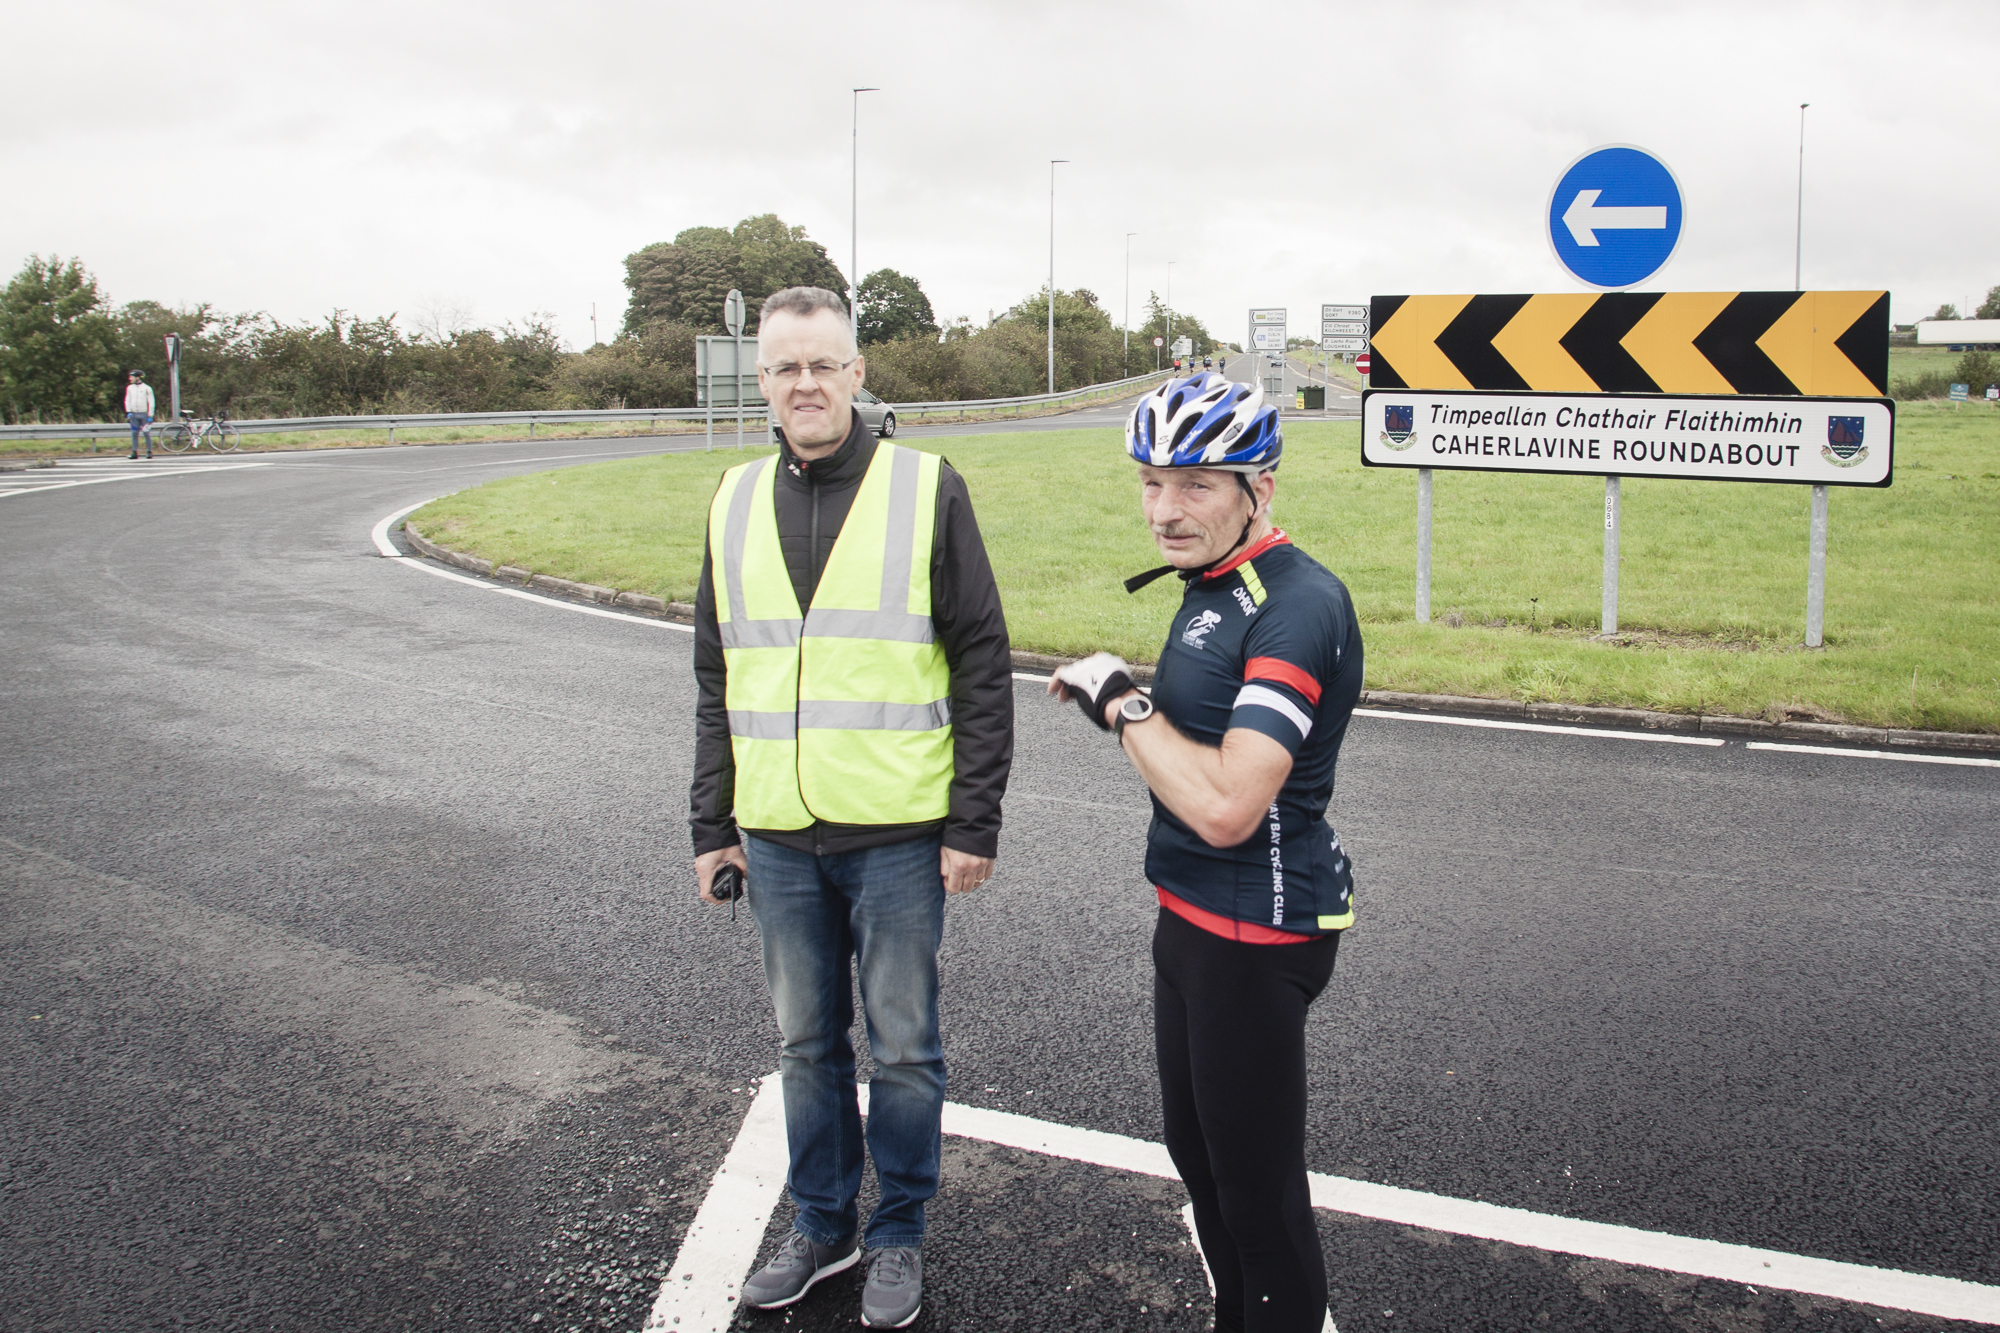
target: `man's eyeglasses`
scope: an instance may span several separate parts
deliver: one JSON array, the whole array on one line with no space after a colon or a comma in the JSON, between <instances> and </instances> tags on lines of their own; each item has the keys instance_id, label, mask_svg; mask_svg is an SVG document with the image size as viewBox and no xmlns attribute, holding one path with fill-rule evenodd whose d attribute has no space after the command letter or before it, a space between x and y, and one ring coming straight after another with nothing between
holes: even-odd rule
<instances>
[{"instance_id":1,"label":"man's eyeglasses","mask_svg":"<svg viewBox=\"0 0 2000 1333\"><path fill-rule=\"evenodd\" d=\"M760 366L762 370L773 379L783 383L792 383L809 374L816 380L828 379L851 366L857 358L850 358L846 361L837 363L821 361L806 365L790 363L773 366Z\"/></svg>"}]
</instances>

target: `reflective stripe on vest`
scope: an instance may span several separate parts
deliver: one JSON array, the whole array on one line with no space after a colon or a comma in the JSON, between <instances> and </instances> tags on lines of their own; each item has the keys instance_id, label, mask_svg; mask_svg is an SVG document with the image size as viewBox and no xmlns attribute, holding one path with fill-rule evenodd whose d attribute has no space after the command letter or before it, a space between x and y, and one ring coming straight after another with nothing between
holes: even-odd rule
<instances>
[{"instance_id":1,"label":"reflective stripe on vest","mask_svg":"<svg viewBox=\"0 0 2000 1333\"><path fill-rule=\"evenodd\" d=\"M864 826L926 822L944 818L953 768L948 666L931 624L930 560L940 471L938 457L881 442L854 499L807 611L801 616L777 533L774 489L778 461L770 455L726 472L711 505L709 535L714 594L726 668L725 700L736 764L735 817L745 828L798 829L818 820Z\"/></svg>"}]
</instances>

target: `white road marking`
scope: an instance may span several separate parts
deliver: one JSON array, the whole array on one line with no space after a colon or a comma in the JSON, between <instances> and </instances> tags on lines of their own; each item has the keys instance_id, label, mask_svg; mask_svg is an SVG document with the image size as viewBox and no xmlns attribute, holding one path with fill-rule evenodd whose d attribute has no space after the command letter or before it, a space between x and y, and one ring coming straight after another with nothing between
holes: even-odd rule
<instances>
[{"instance_id":1,"label":"white road marking","mask_svg":"<svg viewBox=\"0 0 2000 1333\"><path fill-rule=\"evenodd\" d=\"M1724 739L1606 728L1584 727L1393 711L1373 708L1358 707L1353 710L1354 715L1451 725L1603 738L1628 739L1652 742L1717 747L1725 744Z\"/></svg>"},{"instance_id":2,"label":"white road marking","mask_svg":"<svg viewBox=\"0 0 2000 1333\"><path fill-rule=\"evenodd\" d=\"M735 1139L696 1214L643 1328L681 1333L722 1333L734 1319L742 1283L750 1270L786 1178L788 1159L781 1079L775 1073L762 1081Z\"/></svg>"},{"instance_id":3,"label":"white road marking","mask_svg":"<svg viewBox=\"0 0 2000 1333\"><path fill-rule=\"evenodd\" d=\"M1582 1257L1973 1322L2000 1324L2000 1287L1528 1211L1312 1172L1308 1178L1313 1207L1382 1221ZM943 1108L942 1133L1058 1158L1165 1179L1180 1179L1164 1145L1101 1131L1056 1124L1016 1114L946 1102ZM782 1180L787 1156L779 1114L777 1133L750 1130L760 1105L780 1083L776 1076L767 1079L723 1170L728 1172L748 1138L762 1158L745 1149L742 1167ZM724 1283L738 1291L777 1196L771 1189L757 1220L741 1214L743 1194L733 1183L722 1205L736 1227L754 1232L746 1258L725 1273L710 1268L699 1280L711 1302ZM861 1111L868 1112L869 1086L859 1086ZM683 1327L649 1321L645 1328ZM692 1298L695 1279L682 1282ZM696 1227L709 1210L705 1200Z\"/></svg>"},{"instance_id":4,"label":"white road marking","mask_svg":"<svg viewBox=\"0 0 2000 1333\"><path fill-rule=\"evenodd\" d=\"M380 519L371 531L371 539L380 555L405 566L472 587L562 610L621 621L626 623L693 633L695 627L673 621L625 613L539 595L520 589L453 572L425 560L402 555L389 540L388 534L395 523L423 506L443 497L437 496L405 507Z\"/></svg>"},{"instance_id":5,"label":"white road marking","mask_svg":"<svg viewBox=\"0 0 2000 1333\"><path fill-rule=\"evenodd\" d=\"M426 500L392 513L377 523L370 536L380 555L463 584L575 612L693 633L693 627L676 622L628 614L547 597L449 571L430 562L400 555L387 537L395 522L433 500ZM1714 747L1726 745L1723 738L1463 717L1356 707L1353 715L1485 728ZM1966 766L2000 767L2000 760L1759 742L1746 745L1751 749ZM1046 683L1053 678L1049 675L1017 671L1011 674L1018 681ZM0 497L20 492L0 490ZM262 464L241 464L232 466L266 466Z\"/></svg>"},{"instance_id":6,"label":"white road marking","mask_svg":"<svg viewBox=\"0 0 2000 1333\"><path fill-rule=\"evenodd\" d=\"M1883 760L1965 766L2000 767L2000 759L1937 755L1836 747L1760 742L1747 743L1747 749L1806 754L1833 755Z\"/></svg>"},{"instance_id":7,"label":"white road marking","mask_svg":"<svg viewBox=\"0 0 2000 1333\"><path fill-rule=\"evenodd\" d=\"M1151 818L1152 809L1150 804L1117 805L1110 803L1089 801L1010 789L1006 794L1008 799L1017 799L1048 802L1108 811L1124 814L1138 814Z\"/></svg>"},{"instance_id":8,"label":"white road marking","mask_svg":"<svg viewBox=\"0 0 2000 1333\"><path fill-rule=\"evenodd\" d=\"M34 481L32 485L22 486L20 482L10 482L16 489L0 490L0 496L43 493L80 486L161 477L230 471L272 466L264 462L244 462L246 463L185 465L143 468L106 475L54 479L44 482L37 478L23 477L22 481Z\"/></svg>"}]
</instances>

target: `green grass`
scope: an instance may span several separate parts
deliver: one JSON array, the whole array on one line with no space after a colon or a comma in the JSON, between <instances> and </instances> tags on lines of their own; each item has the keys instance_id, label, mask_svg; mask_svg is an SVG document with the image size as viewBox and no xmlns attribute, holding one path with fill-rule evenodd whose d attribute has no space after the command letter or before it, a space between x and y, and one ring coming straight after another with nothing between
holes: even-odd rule
<instances>
[{"instance_id":1,"label":"green grass","mask_svg":"<svg viewBox=\"0 0 2000 1333\"><path fill-rule=\"evenodd\" d=\"M1890 490L1832 490L1825 651L1802 649L1809 490L1799 487L1626 479L1623 490L1620 638L1597 641L1603 489L1600 478L1436 473L1432 625L1413 623L1415 480L1412 471L1361 468L1355 424L1301 421L1290 424L1276 515L1295 541L1347 581L1364 624L1370 688L1963 730L2000 730L2000 415L1922 403L1900 409L1897 482ZM1139 661L1154 659L1176 601L1171 579L1128 597L1119 579L1159 562L1136 511L1136 483L1112 430L925 439L966 475L1001 585L1015 647L1066 655L1107 648ZM707 501L722 470L745 457L732 451L594 464L495 482L430 505L412 519L433 541L540 572L689 601L698 572Z\"/></svg>"}]
</instances>

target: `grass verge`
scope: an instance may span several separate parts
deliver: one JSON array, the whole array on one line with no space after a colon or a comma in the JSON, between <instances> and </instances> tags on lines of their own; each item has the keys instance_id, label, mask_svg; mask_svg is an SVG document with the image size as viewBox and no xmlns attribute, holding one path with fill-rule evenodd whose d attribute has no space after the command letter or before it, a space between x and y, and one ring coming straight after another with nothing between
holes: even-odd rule
<instances>
[{"instance_id":1,"label":"grass verge","mask_svg":"<svg viewBox=\"0 0 2000 1333\"><path fill-rule=\"evenodd\" d=\"M1603 489L1600 479L1440 472L1435 480L1432 625L1413 622L1415 473L1359 466L1357 425L1301 420L1289 424L1276 516L1295 541L1347 581L1364 624L1369 688L1964 731L2000 731L2000 416L1920 403L1900 409L1896 485L1885 491L1836 488L1832 493L1825 651L1802 649L1809 491L1803 487L1626 479L1623 488L1620 636L1597 640ZM1067 655L1108 648L1135 660L1154 660L1177 600L1171 579L1128 597L1119 580L1159 562L1137 513L1135 480L1113 430L928 438L921 447L945 454L969 481L1018 648ZM507 479L440 500L411 518L433 541L506 564L589 583L690 601L698 574L707 502L721 472L747 455L724 451L587 465Z\"/></svg>"}]
</instances>

